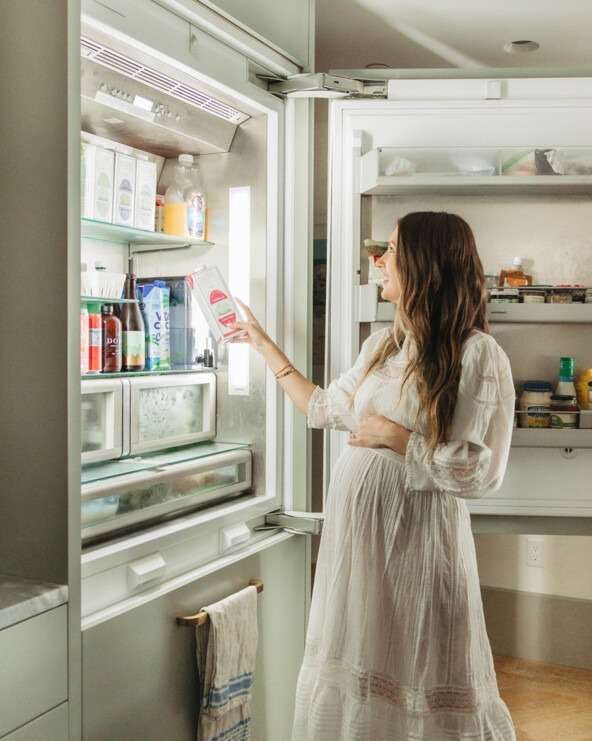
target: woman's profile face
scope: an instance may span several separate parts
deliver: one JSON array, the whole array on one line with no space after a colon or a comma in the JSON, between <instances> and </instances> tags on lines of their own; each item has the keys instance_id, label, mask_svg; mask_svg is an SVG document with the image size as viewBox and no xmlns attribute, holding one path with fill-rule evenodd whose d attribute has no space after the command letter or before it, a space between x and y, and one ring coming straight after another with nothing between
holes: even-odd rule
<instances>
[{"instance_id":1,"label":"woman's profile face","mask_svg":"<svg viewBox=\"0 0 592 741\"><path fill-rule=\"evenodd\" d=\"M398 238L398 227L395 228L390 237L386 252L376 261L376 265L381 269L383 276L383 281L382 298L395 303L399 301L401 293L396 264L396 253Z\"/></svg>"}]
</instances>

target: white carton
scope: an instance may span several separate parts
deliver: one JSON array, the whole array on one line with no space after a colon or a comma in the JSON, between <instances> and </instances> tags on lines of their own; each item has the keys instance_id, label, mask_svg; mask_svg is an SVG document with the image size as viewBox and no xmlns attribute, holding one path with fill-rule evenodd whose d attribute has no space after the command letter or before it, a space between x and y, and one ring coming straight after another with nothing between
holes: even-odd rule
<instances>
[{"instance_id":1,"label":"white carton","mask_svg":"<svg viewBox=\"0 0 592 741\"><path fill-rule=\"evenodd\" d=\"M239 309L216 265L198 271L186 277L201 310L209 326L212 333L218 344L223 344L246 333L242 330L229 328L228 324L241 320Z\"/></svg>"},{"instance_id":2,"label":"white carton","mask_svg":"<svg viewBox=\"0 0 592 741\"><path fill-rule=\"evenodd\" d=\"M81 146L81 213L83 217L100 221L112 222L113 190L114 162L114 153L83 142Z\"/></svg>"},{"instance_id":3,"label":"white carton","mask_svg":"<svg viewBox=\"0 0 592 741\"><path fill-rule=\"evenodd\" d=\"M115 167L113 199L113 223L121 225L133 227L134 223L135 205L136 175L136 162L135 158L118 153L115 154Z\"/></svg>"},{"instance_id":4,"label":"white carton","mask_svg":"<svg viewBox=\"0 0 592 741\"><path fill-rule=\"evenodd\" d=\"M157 176L157 168L155 162L138 159L136 162L136 191L134 221L133 227L149 231L155 231L155 211Z\"/></svg>"}]
</instances>

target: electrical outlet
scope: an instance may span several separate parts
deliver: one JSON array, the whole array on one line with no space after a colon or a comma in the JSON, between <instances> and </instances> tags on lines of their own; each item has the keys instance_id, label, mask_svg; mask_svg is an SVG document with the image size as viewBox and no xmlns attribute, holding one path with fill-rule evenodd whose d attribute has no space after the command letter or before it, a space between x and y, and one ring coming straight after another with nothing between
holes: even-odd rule
<instances>
[{"instance_id":1,"label":"electrical outlet","mask_svg":"<svg viewBox=\"0 0 592 741\"><path fill-rule=\"evenodd\" d=\"M543 567L544 565L544 543L541 539L529 538L527 540L527 557L526 561L528 566Z\"/></svg>"}]
</instances>

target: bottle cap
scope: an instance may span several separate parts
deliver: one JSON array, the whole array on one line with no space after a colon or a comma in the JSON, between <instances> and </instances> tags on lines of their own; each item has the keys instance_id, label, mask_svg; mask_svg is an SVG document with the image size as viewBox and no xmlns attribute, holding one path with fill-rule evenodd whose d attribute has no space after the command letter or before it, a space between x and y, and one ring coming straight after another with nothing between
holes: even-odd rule
<instances>
[{"instance_id":1,"label":"bottle cap","mask_svg":"<svg viewBox=\"0 0 592 741\"><path fill-rule=\"evenodd\" d=\"M178 159L180 164L186 165L190 165L193 164L193 155L189 154L180 154Z\"/></svg>"},{"instance_id":2,"label":"bottle cap","mask_svg":"<svg viewBox=\"0 0 592 741\"><path fill-rule=\"evenodd\" d=\"M514 256L513 262L514 266L522 266L522 259L520 256L516 256L515 258Z\"/></svg>"},{"instance_id":3,"label":"bottle cap","mask_svg":"<svg viewBox=\"0 0 592 741\"><path fill-rule=\"evenodd\" d=\"M164 287L165 287L165 282L161 280L155 279L154 281L154 285L161 288Z\"/></svg>"},{"instance_id":4,"label":"bottle cap","mask_svg":"<svg viewBox=\"0 0 592 741\"><path fill-rule=\"evenodd\" d=\"M113 313L113 306L110 304L104 304L101 309L102 314L105 315L112 315Z\"/></svg>"},{"instance_id":5,"label":"bottle cap","mask_svg":"<svg viewBox=\"0 0 592 741\"><path fill-rule=\"evenodd\" d=\"M106 267L104 263L99 261L95 262L95 270L98 271L106 271Z\"/></svg>"}]
</instances>

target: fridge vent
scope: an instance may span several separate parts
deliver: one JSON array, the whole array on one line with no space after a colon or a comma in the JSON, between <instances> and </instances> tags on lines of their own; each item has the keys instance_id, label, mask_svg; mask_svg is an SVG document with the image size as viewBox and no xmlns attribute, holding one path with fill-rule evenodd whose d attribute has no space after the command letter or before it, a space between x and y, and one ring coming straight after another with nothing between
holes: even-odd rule
<instances>
[{"instance_id":1,"label":"fridge vent","mask_svg":"<svg viewBox=\"0 0 592 741\"><path fill-rule=\"evenodd\" d=\"M150 86L167 94L235 124L239 124L247 120L249 116L194 89L180 83L168 76L134 61L87 38L81 37L81 53L84 57L111 69L124 74L128 77Z\"/></svg>"}]
</instances>

